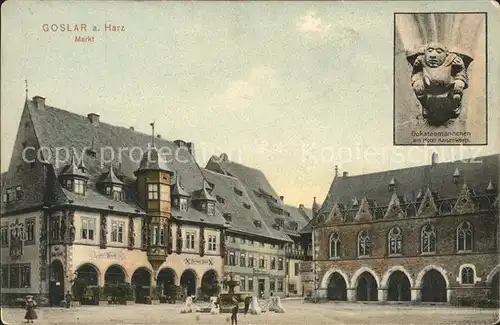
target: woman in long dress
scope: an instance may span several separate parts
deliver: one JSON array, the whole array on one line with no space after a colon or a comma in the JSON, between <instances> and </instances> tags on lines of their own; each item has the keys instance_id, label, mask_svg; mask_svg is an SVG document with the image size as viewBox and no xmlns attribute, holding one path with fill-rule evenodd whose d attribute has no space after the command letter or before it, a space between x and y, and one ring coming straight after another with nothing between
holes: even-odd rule
<instances>
[{"instance_id":1,"label":"woman in long dress","mask_svg":"<svg viewBox=\"0 0 500 325\"><path fill-rule=\"evenodd\" d=\"M33 296L27 296L26 299L26 311L25 318L29 324L30 320L32 324L34 319L37 319L37 315L34 309L35 309L36 303L33 298Z\"/></svg>"}]
</instances>

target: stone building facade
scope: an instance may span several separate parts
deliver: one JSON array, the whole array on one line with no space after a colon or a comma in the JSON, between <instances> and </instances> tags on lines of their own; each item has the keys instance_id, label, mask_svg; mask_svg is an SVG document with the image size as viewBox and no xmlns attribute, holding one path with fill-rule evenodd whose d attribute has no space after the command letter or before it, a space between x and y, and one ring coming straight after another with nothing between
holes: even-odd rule
<instances>
[{"instance_id":1,"label":"stone building facade","mask_svg":"<svg viewBox=\"0 0 500 325\"><path fill-rule=\"evenodd\" d=\"M40 304L58 304L75 278L85 279L89 285L101 287L111 282L129 282L136 288L135 296L138 302L157 286L164 288L168 283L181 286L184 294L201 294L205 284L221 286L228 270L229 250L227 240L236 236L252 238L255 243L253 247L242 245L255 253L255 257L277 258L285 256L283 247L292 241L284 229L268 231L271 226L258 209L239 178L201 168L196 163L193 144L182 140L168 141L153 133L148 135L134 130L105 123L94 113L82 116L47 105L44 98L37 96L25 103L8 171L2 174L2 199L0 224L2 302L8 304L29 294L34 295ZM274 289L269 281L274 278L276 291L286 272L268 270L266 291ZM242 290L249 287L249 267L234 272L243 274ZM308 223L304 214L298 225ZM259 283L256 278L255 291Z\"/></svg>"},{"instance_id":2,"label":"stone building facade","mask_svg":"<svg viewBox=\"0 0 500 325\"><path fill-rule=\"evenodd\" d=\"M498 205L499 155L478 157L474 160L443 163L434 162L430 165L356 176L336 175L324 203L317 213L314 226L316 241L317 289L320 296L333 300L364 301L404 301L451 302L462 297L498 299L500 263L498 258L499 248Z\"/></svg>"}]
</instances>

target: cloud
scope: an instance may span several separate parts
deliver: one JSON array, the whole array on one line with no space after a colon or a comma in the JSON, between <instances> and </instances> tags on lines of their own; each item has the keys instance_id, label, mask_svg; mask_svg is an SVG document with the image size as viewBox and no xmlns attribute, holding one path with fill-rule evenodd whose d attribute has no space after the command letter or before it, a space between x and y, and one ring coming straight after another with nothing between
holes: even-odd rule
<instances>
[{"instance_id":1,"label":"cloud","mask_svg":"<svg viewBox=\"0 0 500 325\"><path fill-rule=\"evenodd\" d=\"M261 67L257 68L253 68L247 78L230 82L225 91L221 94L215 95L213 98L218 105L225 107L231 110L243 108L256 99L261 98L267 93L277 88L279 84L276 76L276 72L274 69L266 67Z\"/></svg>"},{"instance_id":2,"label":"cloud","mask_svg":"<svg viewBox=\"0 0 500 325\"><path fill-rule=\"evenodd\" d=\"M316 12L310 11L304 16L300 17L300 20L297 24L297 30L301 32L308 33L317 33L322 35L326 35L330 30L332 28L332 24L324 22L322 19L316 16Z\"/></svg>"}]
</instances>

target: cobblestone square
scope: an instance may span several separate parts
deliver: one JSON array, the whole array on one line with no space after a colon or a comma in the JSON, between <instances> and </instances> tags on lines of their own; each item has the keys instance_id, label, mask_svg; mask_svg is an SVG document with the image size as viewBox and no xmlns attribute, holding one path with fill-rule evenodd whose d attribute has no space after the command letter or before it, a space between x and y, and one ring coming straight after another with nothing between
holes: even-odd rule
<instances>
[{"instance_id":1,"label":"cobblestone square","mask_svg":"<svg viewBox=\"0 0 500 325\"><path fill-rule=\"evenodd\" d=\"M311 304L296 300L294 301L283 301L283 305L286 309L286 313L282 314L272 313L264 313L260 315L247 315L239 314L239 325L277 325L282 324L291 325L308 324L313 325L368 324L372 325L413 324L451 324L455 325L466 324L493 324L498 318L498 311L493 309L456 308L445 306L411 306L335 303ZM142 324L203 325L230 324L229 314L213 315L204 313L190 314L180 314L181 305L162 305L104 306L84 306L70 309L58 308L41 308L37 310L38 318L34 324L68 325L73 324L84 324L129 325ZM25 309L8 308L3 310L4 321L8 324L23 324Z\"/></svg>"}]
</instances>

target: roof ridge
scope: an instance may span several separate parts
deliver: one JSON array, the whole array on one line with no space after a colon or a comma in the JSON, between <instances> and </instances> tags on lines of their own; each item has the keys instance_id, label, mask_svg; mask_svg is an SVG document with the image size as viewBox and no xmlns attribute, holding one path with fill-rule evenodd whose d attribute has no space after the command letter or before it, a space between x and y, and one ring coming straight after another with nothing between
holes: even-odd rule
<instances>
[{"instance_id":1,"label":"roof ridge","mask_svg":"<svg viewBox=\"0 0 500 325\"><path fill-rule=\"evenodd\" d=\"M437 163L437 164L433 166L432 164L419 165L407 167L396 169L386 169L378 171L365 173L354 175L350 175L345 177L341 176L334 177L334 181L337 179L351 179L357 177L361 177L369 175L373 175L386 173L393 172L398 172L418 168L423 168L427 167L431 168L436 166L450 165L458 163L467 160L475 159L488 158L496 156L500 156L500 152L496 154L485 155L483 156L469 157L461 159L454 160Z\"/></svg>"}]
</instances>

